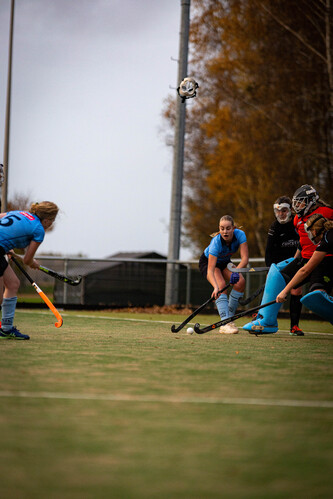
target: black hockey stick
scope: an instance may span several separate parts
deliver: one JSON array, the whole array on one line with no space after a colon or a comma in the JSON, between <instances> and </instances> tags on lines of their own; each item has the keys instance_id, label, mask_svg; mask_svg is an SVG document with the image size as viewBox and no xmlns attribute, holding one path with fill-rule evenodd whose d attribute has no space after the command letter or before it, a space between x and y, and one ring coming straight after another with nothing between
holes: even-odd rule
<instances>
[{"instance_id":1,"label":"black hockey stick","mask_svg":"<svg viewBox=\"0 0 333 499\"><path fill-rule=\"evenodd\" d=\"M234 316L219 321L215 323L200 329L200 325L199 323L195 324L194 329L194 331L198 334L203 334L219 327L225 325L238 319L242 317L250 314L262 308L275 304L277 302L274 300L272 301L252 308L234 315Z\"/></svg>"},{"instance_id":2,"label":"black hockey stick","mask_svg":"<svg viewBox=\"0 0 333 499\"><path fill-rule=\"evenodd\" d=\"M227 266L227 269L232 272L240 273L259 272L266 272L271 268L269 267L254 267L236 268L232 262L229 262Z\"/></svg>"},{"instance_id":3,"label":"black hockey stick","mask_svg":"<svg viewBox=\"0 0 333 499\"><path fill-rule=\"evenodd\" d=\"M26 272L22 265L18 262L16 258L11 255L10 254L10 258L29 281L39 295L53 313L57 319L57 321L54 325L58 328L61 327L63 323L63 321L62 317L59 312L49 299L45 294L33 280L30 275Z\"/></svg>"},{"instance_id":4,"label":"black hockey stick","mask_svg":"<svg viewBox=\"0 0 333 499\"><path fill-rule=\"evenodd\" d=\"M80 284L82 279L82 278L81 274L74 278L60 274L55 271L40 265L38 269L49 275L63 282L72 286L76 286Z\"/></svg>"},{"instance_id":5,"label":"black hockey stick","mask_svg":"<svg viewBox=\"0 0 333 499\"><path fill-rule=\"evenodd\" d=\"M216 299L214 297L210 297L209 299L200 306L189 316L177 327L174 325L171 326L171 330L174 334L178 332L189 322L202 310L211 302ZM230 283L218 292L219 295L227 289L230 285Z\"/></svg>"},{"instance_id":6,"label":"black hockey stick","mask_svg":"<svg viewBox=\"0 0 333 499\"><path fill-rule=\"evenodd\" d=\"M264 284L256 290L251 296L246 299L239 299L239 304L243 306L244 306L250 303L251 302L258 296L262 293L265 287L265 284Z\"/></svg>"}]
</instances>

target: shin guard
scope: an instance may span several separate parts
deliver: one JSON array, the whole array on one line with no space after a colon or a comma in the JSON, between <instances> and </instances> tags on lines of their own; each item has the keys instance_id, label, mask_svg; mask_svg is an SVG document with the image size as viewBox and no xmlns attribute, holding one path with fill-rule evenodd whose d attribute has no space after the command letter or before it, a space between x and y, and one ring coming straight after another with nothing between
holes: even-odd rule
<instances>
[{"instance_id":1,"label":"shin guard","mask_svg":"<svg viewBox=\"0 0 333 499\"><path fill-rule=\"evenodd\" d=\"M228 298L226 294L222 293L215 301L216 306L221 319L222 320L223 320L229 317L228 300Z\"/></svg>"},{"instance_id":2,"label":"shin guard","mask_svg":"<svg viewBox=\"0 0 333 499\"><path fill-rule=\"evenodd\" d=\"M14 297L10 298L5 298L3 299L2 308L2 318L1 325L2 323L2 328L4 331L8 331L12 328L13 324L17 301L17 297Z\"/></svg>"},{"instance_id":3,"label":"shin guard","mask_svg":"<svg viewBox=\"0 0 333 499\"><path fill-rule=\"evenodd\" d=\"M235 315L238 305L239 300L244 294L243 292L239 292L237 291L233 288L230 293L229 296L229 316L231 316Z\"/></svg>"}]
</instances>

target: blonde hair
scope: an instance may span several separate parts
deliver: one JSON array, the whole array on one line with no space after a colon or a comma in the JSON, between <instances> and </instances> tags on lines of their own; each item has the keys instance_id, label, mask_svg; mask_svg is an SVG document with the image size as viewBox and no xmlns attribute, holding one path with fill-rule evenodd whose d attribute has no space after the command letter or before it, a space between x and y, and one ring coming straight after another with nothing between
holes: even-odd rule
<instances>
[{"instance_id":1,"label":"blonde hair","mask_svg":"<svg viewBox=\"0 0 333 499\"><path fill-rule=\"evenodd\" d=\"M231 223L233 227L238 228L241 228L241 226L239 227L237 225L234 221L234 219L229 215L225 215L221 217L219 221L219 225L221 222L222 221L227 221ZM214 237L220 233L219 231L217 232L213 232L215 233L210 234L210 237Z\"/></svg>"},{"instance_id":2,"label":"blonde hair","mask_svg":"<svg viewBox=\"0 0 333 499\"><path fill-rule=\"evenodd\" d=\"M38 202L34 203L31 204L30 208L30 212L35 215L42 221L46 219L48 219L54 221L59 211L58 207L55 203L47 201L43 201L39 203Z\"/></svg>"},{"instance_id":3,"label":"blonde hair","mask_svg":"<svg viewBox=\"0 0 333 499\"><path fill-rule=\"evenodd\" d=\"M228 221L233 225L231 226L235 226L235 224L233 218L229 215L225 215L220 218L219 223L222 221Z\"/></svg>"},{"instance_id":4,"label":"blonde hair","mask_svg":"<svg viewBox=\"0 0 333 499\"><path fill-rule=\"evenodd\" d=\"M306 224L308 228L313 229L320 233L324 231L329 231L327 230L333 229L333 221L329 220L322 215L317 213L317 214L312 215L307 219Z\"/></svg>"}]
</instances>

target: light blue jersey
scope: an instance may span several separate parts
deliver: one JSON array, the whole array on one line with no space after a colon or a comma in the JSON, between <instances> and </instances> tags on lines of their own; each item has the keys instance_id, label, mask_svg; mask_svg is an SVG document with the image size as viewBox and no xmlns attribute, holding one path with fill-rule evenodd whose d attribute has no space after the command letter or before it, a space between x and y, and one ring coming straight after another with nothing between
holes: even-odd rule
<instances>
[{"instance_id":1,"label":"light blue jersey","mask_svg":"<svg viewBox=\"0 0 333 499\"><path fill-rule=\"evenodd\" d=\"M0 247L2 247L6 253L15 248L24 248L28 246L31 241L42 242L45 235L45 231L40 220L37 216L25 211L9 211L0 221Z\"/></svg>"},{"instance_id":2,"label":"light blue jersey","mask_svg":"<svg viewBox=\"0 0 333 499\"><path fill-rule=\"evenodd\" d=\"M204 251L205 256L208 258L210 254L217 257L217 263L229 262L232 254L236 252L241 244L247 241L245 233L242 230L235 228L233 238L229 246L225 241L224 241L220 234L216 235L212 240L210 244Z\"/></svg>"}]
</instances>

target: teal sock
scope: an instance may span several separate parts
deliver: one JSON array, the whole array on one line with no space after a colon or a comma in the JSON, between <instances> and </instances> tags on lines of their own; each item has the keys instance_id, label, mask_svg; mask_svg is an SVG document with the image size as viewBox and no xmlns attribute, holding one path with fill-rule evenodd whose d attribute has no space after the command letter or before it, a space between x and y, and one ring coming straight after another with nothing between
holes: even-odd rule
<instances>
[{"instance_id":1,"label":"teal sock","mask_svg":"<svg viewBox=\"0 0 333 499\"><path fill-rule=\"evenodd\" d=\"M238 304L239 299L243 296L244 293L243 292L239 292L234 289L232 289L229 295L229 312L230 316L231 316L235 315Z\"/></svg>"},{"instance_id":2,"label":"teal sock","mask_svg":"<svg viewBox=\"0 0 333 499\"><path fill-rule=\"evenodd\" d=\"M15 312L17 300L17 297L13 297L11 298L5 298L3 299L2 308L2 312L1 327L5 332L10 330L13 326L13 324Z\"/></svg>"},{"instance_id":3,"label":"teal sock","mask_svg":"<svg viewBox=\"0 0 333 499\"><path fill-rule=\"evenodd\" d=\"M221 294L215 301L221 320L225 319L229 317L228 304L228 298L226 294Z\"/></svg>"}]
</instances>

